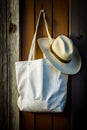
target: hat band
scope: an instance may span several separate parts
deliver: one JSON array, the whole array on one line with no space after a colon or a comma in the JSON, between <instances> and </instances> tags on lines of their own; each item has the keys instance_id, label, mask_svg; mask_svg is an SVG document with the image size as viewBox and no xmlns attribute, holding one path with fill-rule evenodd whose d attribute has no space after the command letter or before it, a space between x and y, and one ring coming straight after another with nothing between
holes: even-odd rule
<instances>
[{"instance_id":1,"label":"hat band","mask_svg":"<svg viewBox=\"0 0 87 130\"><path fill-rule=\"evenodd\" d=\"M52 49L52 45L51 44L50 49L51 51L57 59L64 63L68 63L72 60L71 59L66 61L66 60L63 59L58 56Z\"/></svg>"}]
</instances>

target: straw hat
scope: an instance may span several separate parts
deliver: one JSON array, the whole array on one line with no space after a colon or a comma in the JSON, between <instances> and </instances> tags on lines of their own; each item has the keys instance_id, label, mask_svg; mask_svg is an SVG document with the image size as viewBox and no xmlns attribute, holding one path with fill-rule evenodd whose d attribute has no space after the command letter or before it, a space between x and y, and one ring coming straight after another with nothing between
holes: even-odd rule
<instances>
[{"instance_id":1,"label":"straw hat","mask_svg":"<svg viewBox=\"0 0 87 130\"><path fill-rule=\"evenodd\" d=\"M51 43L49 39L50 38L40 38L37 40L40 47L43 52L47 58L53 65L54 66L59 70L64 73L69 74L75 74L80 70L81 66L81 58L79 53L77 49L73 44L72 40L66 36L64 35L59 35L56 39L52 39Z\"/></svg>"}]
</instances>

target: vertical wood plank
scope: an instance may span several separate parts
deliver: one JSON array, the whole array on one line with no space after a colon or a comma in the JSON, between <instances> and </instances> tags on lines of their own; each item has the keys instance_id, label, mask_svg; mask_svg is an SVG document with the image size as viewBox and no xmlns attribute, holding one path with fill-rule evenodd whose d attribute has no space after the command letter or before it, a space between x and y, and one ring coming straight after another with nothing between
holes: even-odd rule
<instances>
[{"instance_id":1,"label":"vertical wood plank","mask_svg":"<svg viewBox=\"0 0 87 130\"><path fill-rule=\"evenodd\" d=\"M71 8L72 10L71 5L72 1L71 3L72 0L69 0L69 37L71 34L71 26L72 22L71 17Z\"/></svg>"},{"instance_id":2,"label":"vertical wood plank","mask_svg":"<svg viewBox=\"0 0 87 130\"><path fill-rule=\"evenodd\" d=\"M56 37L61 34L69 35L68 34L69 30L68 26L70 25L68 25L69 15L68 8L69 10L68 3L69 5L68 0L53 0L53 36Z\"/></svg>"},{"instance_id":3,"label":"vertical wood plank","mask_svg":"<svg viewBox=\"0 0 87 130\"><path fill-rule=\"evenodd\" d=\"M68 23L69 25L68 19L69 21L69 15L68 8L69 10L68 4L69 4L68 2L70 1L66 0L53 0L53 36L55 39L58 35L63 34L64 34L68 36L69 32ZM69 101L67 98L67 102L65 110L63 113L60 113L54 114L53 120L53 124L54 130L59 130L57 129L62 130L70 130L70 125L69 127L70 123L69 125L70 121L69 123L70 117L70 110L69 112L70 108ZM68 98L70 98L70 94L69 96L70 91L68 90L67 89ZM66 87L69 87L70 89L70 84Z\"/></svg>"},{"instance_id":4,"label":"vertical wood plank","mask_svg":"<svg viewBox=\"0 0 87 130\"><path fill-rule=\"evenodd\" d=\"M43 4L43 6L42 6L45 11L46 15L46 18L48 26L49 31L51 36L52 36L52 9L53 11L52 6L52 0L50 0L50 2L46 0L42 0ZM45 25L43 25L43 36L47 37L45 36L47 36L48 38L46 30ZM49 5L49 9L48 7Z\"/></svg>"},{"instance_id":5,"label":"vertical wood plank","mask_svg":"<svg viewBox=\"0 0 87 130\"><path fill-rule=\"evenodd\" d=\"M80 1L78 0L74 0L76 1L72 0L74 1L71 0L71 32L75 35L76 35L77 37L80 32Z\"/></svg>"},{"instance_id":6,"label":"vertical wood plank","mask_svg":"<svg viewBox=\"0 0 87 130\"><path fill-rule=\"evenodd\" d=\"M38 15L40 11L40 9L44 8L43 9L45 10L46 16L47 21L49 30L52 35L52 1L48 2L50 1L44 0L36 0L36 12L35 10L36 14L36 20L37 22ZM41 114L37 113L36 116L36 130L49 130L47 129L52 130L52 115L51 114L43 113L39 113ZM46 30L45 27L43 20L43 17L40 22L39 29L38 30L38 34L37 38L45 36L47 36ZM42 52L41 52L39 47L37 43L36 44L36 50L37 56L35 57L39 58L42 57ZM48 7L49 4L49 9Z\"/></svg>"},{"instance_id":7,"label":"vertical wood plank","mask_svg":"<svg viewBox=\"0 0 87 130\"><path fill-rule=\"evenodd\" d=\"M8 64L7 59L7 49L6 34L6 0L2 1L4 0L0 0L0 130L4 130L6 129L8 130L8 90L7 81L8 79L7 76L8 78L7 73Z\"/></svg>"},{"instance_id":8,"label":"vertical wood plank","mask_svg":"<svg viewBox=\"0 0 87 130\"><path fill-rule=\"evenodd\" d=\"M22 46L21 51L22 56L21 54L21 60L28 60L28 56L29 54L30 48L34 33L34 0L24 0L26 1L22 1L21 4L21 10L20 8L21 12L20 12L22 23L22 28L21 26L22 30L20 31L22 31L21 38L22 36L21 46L21 48ZM20 129L23 130L34 130L34 113L26 112L20 112Z\"/></svg>"},{"instance_id":9,"label":"vertical wood plank","mask_svg":"<svg viewBox=\"0 0 87 130\"><path fill-rule=\"evenodd\" d=\"M22 25L22 31L21 29L22 33L22 55L21 59L24 60L28 60L28 56L30 48L34 33L34 0L24 0L26 1L22 1L21 13L20 11L21 15Z\"/></svg>"},{"instance_id":10,"label":"vertical wood plank","mask_svg":"<svg viewBox=\"0 0 87 130\"><path fill-rule=\"evenodd\" d=\"M8 62L8 85L7 83L8 89L8 130L19 130L19 113L17 105L17 98L18 96L16 83L15 70L15 61L18 61L19 59L19 0L7 0L7 13L6 11L7 15L7 44L8 58L7 56ZM10 23L15 24L16 28L17 29L13 32L12 28L10 28L10 24L12 24Z\"/></svg>"},{"instance_id":11,"label":"vertical wood plank","mask_svg":"<svg viewBox=\"0 0 87 130\"><path fill-rule=\"evenodd\" d=\"M20 130L34 130L34 113L28 112L21 112L20 117Z\"/></svg>"},{"instance_id":12,"label":"vertical wood plank","mask_svg":"<svg viewBox=\"0 0 87 130\"><path fill-rule=\"evenodd\" d=\"M64 116L63 114L55 114L54 126L54 130L70 130L69 127L69 120L68 116Z\"/></svg>"},{"instance_id":13,"label":"vertical wood plank","mask_svg":"<svg viewBox=\"0 0 87 130\"><path fill-rule=\"evenodd\" d=\"M72 1L71 2L71 19L72 17L71 22L71 37L73 41L73 42L78 49L82 59L82 66L78 74L77 74L73 76L72 77L72 107L73 111L72 120L72 130L78 130L76 129L80 130L81 128L83 129L87 129L87 123L85 119L87 116L87 107L86 103L87 97L87 67L86 61L87 57L87 28L86 30L87 22L87 16L86 12L87 8L86 4L87 5L85 0L74 0ZM80 39L79 36L82 35L82 36Z\"/></svg>"},{"instance_id":14,"label":"vertical wood plank","mask_svg":"<svg viewBox=\"0 0 87 130\"><path fill-rule=\"evenodd\" d=\"M43 8L46 14L46 20L47 18L48 27L51 35L52 33L52 1L48 2L50 1L44 0L36 0L36 12L35 10L36 14L36 20L37 22L38 15L41 9ZM37 38L45 36L47 36L47 35L45 27L43 20L43 18L42 16L40 22L39 26ZM42 52L40 51L40 47L39 49L37 42L36 45L36 57L38 58L42 57ZM48 7L49 4L49 9Z\"/></svg>"},{"instance_id":15,"label":"vertical wood plank","mask_svg":"<svg viewBox=\"0 0 87 130\"><path fill-rule=\"evenodd\" d=\"M36 116L36 130L52 130L52 122L53 124L51 114L43 113L39 113L41 114L37 113Z\"/></svg>"},{"instance_id":16,"label":"vertical wood plank","mask_svg":"<svg viewBox=\"0 0 87 130\"><path fill-rule=\"evenodd\" d=\"M42 0L36 0L35 3L35 26L36 26L39 14L39 13L41 9L43 4ZM41 17L38 30L37 38L40 37L44 36L43 35L43 17L41 15ZM43 56L41 51L37 43L37 42L36 40L35 52L35 56L38 60L38 58L42 58L42 56Z\"/></svg>"}]
</instances>

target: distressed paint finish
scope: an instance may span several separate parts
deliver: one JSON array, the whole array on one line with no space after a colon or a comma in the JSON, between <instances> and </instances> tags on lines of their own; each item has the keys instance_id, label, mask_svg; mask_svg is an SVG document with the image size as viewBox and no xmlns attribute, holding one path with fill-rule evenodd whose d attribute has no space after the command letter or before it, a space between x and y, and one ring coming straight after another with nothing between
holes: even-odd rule
<instances>
[{"instance_id":1,"label":"distressed paint finish","mask_svg":"<svg viewBox=\"0 0 87 130\"><path fill-rule=\"evenodd\" d=\"M19 130L19 113L17 105L17 95L18 97L17 90L15 74L15 61L19 60L19 0L0 0L0 75L1 73L0 78L0 130ZM10 31L9 33L9 29L10 23L12 23L16 25L16 31ZM12 27L11 30L13 30Z\"/></svg>"}]
</instances>

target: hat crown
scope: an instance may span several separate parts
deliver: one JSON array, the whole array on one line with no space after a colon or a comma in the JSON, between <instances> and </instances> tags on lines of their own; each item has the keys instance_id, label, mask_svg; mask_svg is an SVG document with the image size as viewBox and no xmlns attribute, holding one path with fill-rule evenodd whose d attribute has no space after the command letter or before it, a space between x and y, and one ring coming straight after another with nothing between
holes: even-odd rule
<instances>
[{"instance_id":1,"label":"hat crown","mask_svg":"<svg viewBox=\"0 0 87 130\"><path fill-rule=\"evenodd\" d=\"M73 46L71 41L68 37L61 35L59 36L53 41L52 46L52 50L57 56L66 61L68 61L72 59L73 50Z\"/></svg>"}]
</instances>

